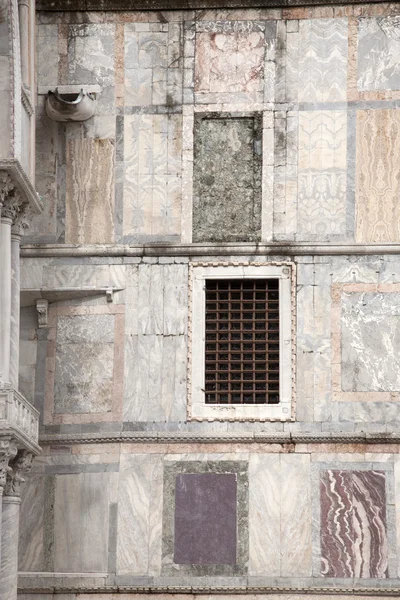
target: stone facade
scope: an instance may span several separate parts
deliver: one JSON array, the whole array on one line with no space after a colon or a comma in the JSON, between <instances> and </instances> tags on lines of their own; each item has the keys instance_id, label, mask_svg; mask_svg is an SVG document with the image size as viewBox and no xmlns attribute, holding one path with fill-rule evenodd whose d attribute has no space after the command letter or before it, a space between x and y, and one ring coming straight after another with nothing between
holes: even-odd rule
<instances>
[{"instance_id":1,"label":"stone facade","mask_svg":"<svg viewBox=\"0 0 400 600\"><path fill-rule=\"evenodd\" d=\"M21 442L4 447L2 546L5 550L0 579L11 599L16 599L16 557L21 470L31 470L21 488L18 597L24 600L47 598L82 600L141 599L142 594L188 600L198 595L247 598L300 600L307 592L330 599L375 598L400 594L400 410L399 348L400 248L398 204L400 127L399 3L224 8L131 10L116 0L80 13L77 0L64 4L41 0L36 16L36 80L31 89L36 116L36 149L30 155L23 101L13 114L21 125L9 131L10 115L0 115L0 132L7 129L2 157L13 147L18 164L36 164L36 187L44 202L35 204L32 171L3 181L2 244L11 243L12 184L35 209L20 254L15 249L11 276L11 251L1 254L2 276L11 283L9 293L0 288L0 306L8 309L11 319L1 319L2 364L8 365L7 406L13 401L20 411L4 413L0 388L0 424L11 422ZM288 282L283 314L293 348L280 373L292 392L287 413L269 419L250 411L238 420L227 409L201 421L189 413L194 345L203 343L196 333L191 270L194 264L258 270L256 264L279 269ZM59 86L99 86L95 116L85 121L56 123L45 114L45 94ZM16 83L1 84L14 52L23 62L25 47L16 48L17 29L11 51L0 36L0 98ZM40 451L25 439L33 438L39 411L41 453L31 465L31 455ZM10 308L21 299L20 321ZM19 383L14 379L19 351Z\"/></svg>"}]
</instances>

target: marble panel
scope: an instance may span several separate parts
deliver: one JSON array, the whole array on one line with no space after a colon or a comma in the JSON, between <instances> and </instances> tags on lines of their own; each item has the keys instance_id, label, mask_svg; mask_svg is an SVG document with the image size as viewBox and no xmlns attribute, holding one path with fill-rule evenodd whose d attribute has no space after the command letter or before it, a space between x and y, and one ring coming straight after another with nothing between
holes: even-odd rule
<instances>
[{"instance_id":1,"label":"marble panel","mask_svg":"<svg viewBox=\"0 0 400 600\"><path fill-rule=\"evenodd\" d=\"M354 471L328 470L321 472L320 487L321 514L321 572L325 577L388 578L388 551L386 509L385 471Z\"/></svg>"},{"instance_id":2,"label":"marble panel","mask_svg":"<svg viewBox=\"0 0 400 600\"><path fill-rule=\"evenodd\" d=\"M43 26L38 26L36 50L37 48L37 77L39 86L53 86L59 83L58 76L59 59L58 44L58 39L59 33L57 24L51 24Z\"/></svg>"},{"instance_id":3,"label":"marble panel","mask_svg":"<svg viewBox=\"0 0 400 600\"><path fill-rule=\"evenodd\" d=\"M200 115L195 119L194 140L193 219L193 242L209 241L213 242L230 241L252 241L260 239L261 231L261 162L262 132L260 119L256 116L243 117L221 114Z\"/></svg>"},{"instance_id":4,"label":"marble panel","mask_svg":"<svg viewBox=\"0 0 400 600\"><path fill-rule=\"evenodd\" d=\"M201 24L203 31L197 31L196 38L195 69L195 78L194 87L195 91L207 94L214 93L251 92L263 90L265 43L265 28L261 23L241 22L226 22L220 31L212 31L216 27L207 28L205 23Z\"/></svg>"},{"instance_id":5,"label":"marble panel","mask_svg":"<svg viewBox=\"0 0 400 600\"><path fill-rule=\"evenodd\" d=\"M347 119L345 111L305 111L299 113L298 158L298 212L297 216L298 232L303 235L312 235L327 236L345 234L346 230L346 173Z\"/></svg>"},{"instance_id":6,"label":"marble panel","mask_svg":"<svg viewBox=\"0 0 400 600\"><path fill-rule=\"evenodd\" d=\"M176 460L168 461L164 468L163 535L162 558L162 574L172 576L209 576L242 575L247 573L248 551L248 466L246 461L226 460L210 460L210 456L202 456L203 460L182 460L178 454ZM228 502L230 518L225 520L225 524L229 529L229 533L225 538L225 542L229 542L224 563L208 562L202 550L206 540L202 539L201 547L197 546L197 556L190 556L200 562L190 562L184 557L190 553L188 535L183 531L184 519L177 528L177 509L187 510L187 506L183 500L185 481L185 477L190 476L195 478L189 484L191 497L196 490L197 498L198 518L205 516L204 507L221 497L223 485L217 486L215 479L221 476L230 475L229 482L224 481L224 485L229 485L229 501L225 496L224 503ZM237 542L233 552L234 529L232 516L234 511L237 522ZM199 475L212 475L214 480L212 485L207 477L206 488L198 478ZM185 537L184 547L179 547L175 541L175 535L178 533ZM211 531L210 535L216 547L218 543ZM200 496L203 497L203 508L199 507ZM178 563L174 558L183 559ZM232 501L235 494L237 501ZM198 455L192 455L193 459Z\"/></svg>"},{"instance_id":7,"label":"marble panel","mask_svg":"<svg viewBox=\"0 0 400 600\"><path fill-rule=\"evenodd\" d=\"M156 455L129 455L123 454L121 458L118 509L117 564L117 575L147 575L151 571L156 572L160 570L161 556L162 500L163 495L162 482L162 462L160 457Z\"/></svg>"},{"instance_id":8,"label":"marble panel","mask_svg":"<svg viewBox=\"0 0 400 600\"><path fill-rule=\"evenodd\" d=\"M229 564L234 565L236 561L237 527L237 483L235 474L222 474L205 473L201 474L180 474L176 475L175 495L174 564Z\"/></svg>"},{"instance_id":9,"label":"marble panel","mask_svg":"<svg viewBox=\"0 0 400 600\"><path fill-rule=\"evenodd\" d=\"M346 392L371 392L400 391L400 295L396 292L375 293L361 292L351 292L342 294L341 334L342 346L342 390Z\"/></svg>"},{"instance_id":10,"label":"marble panel","mask_svg":"<svg viewBox=\"0 0 400 600\"><path fill-rule=\"evenodd\" d=\"M280 575L284 577L306 577L312 575L312 543L311 526L312 522L311 503L310 456L306 455L297 456L286 454L280 455L281 479L280 531L281 545L280 543L281 566Z\"/></svg>"},{"instance_id":11,"label":"marble panel","mask_svg":"<svg viewBox=\"0 0 400 600\"><path fill-rule=\"evenodd\" d=\"M109 139L75 139L67 141L66 189L66 242L80 244L112 243L114 239L114 169L115 147L114 141Z\"/></svg>"},{"instance_id":12,"label":"marble panel","mask_svg":"<svg viewBox=\"0 0 400 600\"><path fill-rule=\"evenodd\" d=\"M181 209L182 119L182 115L161 115L136 114L124 116L124 189L123 234L134 241L144 241L149 235L152 240L178 237L180 232Z\"/></svg>"},{"instance_id":13,"label":"marble panel","mask_svg":"<svg viewBox=\"0 0 400 600\"><path fill-rule=\"evenodd\" d=\"M106 572L108 563L109 517L109 501L111 473L79 473L81 474L56 475L54 514L54 570L63 573L93 573Z\"/></svg>"},{"instance_id":14,"label":"marble panel","mask_svg":"<svg viewBox=\"0 0 400 600\"><path fill-rule=\"evenodd\" d=\"M96 110L97 115L115 113L115 71L115 25L111 23L104 24L82 24L70 25L68 29L68 83L78 85L91 83L100 85L101 89Z\"/></svg>"},{"instance_id":15,"label":"marble panel","mask_svg":"<svg viewBox=\"0 0 400 600\"><path fill-rule=\"evenodd\" d=\"M305 19L299 20L299 71L298 78L299 82L298 101L311 103L320 102L332 102L345 101L347 92L347 50L348 46L347 19L343 18L333 19Z\"/></svg>"},{"instance_id":16,"label":"marble panel","mask_svg":"<svg viewBox=\"0 0 400 600\"><path fill-rule=\"evenodd\" d=\"M18 563L20 571L41 571L44 565L44 542L43 538L45 491L45 484L43 475L31 474L23 486L21 496L20 528L19 531L19 554Z\"/></svg>"},{"instance_id":17,"label":"marble panel","mask_svg":"<svg viewBox=\"0 0 400 600\"><path fill-rule=\"evenodd\" d=\"M375 242L380 243L394 243L400 241L400 204L398 200L400 193L400 164L397 158L400 152L400 111L393 109L377 109L375 110L361 110L357 112L357 131L356 138L357 152L356 175L356 241L367 243Z\"/></svg>"},{"instance_id":18,"label":"marble panel","mask_svg":"<svg viewBox=\"0 0 400 600\"><path fill-rule=\"evenodd\" d=\"M280 475L280 454L254 454L250 457L249 466L249 576L263 576L266 572L271 576L280 576L280 544L281 540L280 521L281 494Z\"/></svg>"},{"instance_id":19,"label":"marble panel","mask_svg":"<svg viewBox=\"0 0 400 600\"><path fill-rule=\"evenodd\" d=\"M171 106L182 103L182 78L183 74L182 65L181 32L179 23L166 24L166 30L150 31L141 31L137 24L126 24L125 29L125 97L124 101L126 106L158 105Z\"/></svg>"},{"instance_id":20,"label":"marble panel","mask_svg":"<svg viewBox=\"0 0 400 600\"><path fill-rule=\"evenodd\" d=\"M114 315L89 315L85 316L67 316L58 318L55 369L54 405L56 413L76 413L105 412L110 411L112 406L114 385L113 379L114 361L114 337L115 319Z\"/></svg>"},{"instance_id":21,"label":"marble panel","mask_svg":"<svg viewBox=\"0 0 400 600\"><path fill-rule=\"evenodd\" d=\"M358 71L357 86L360 91L379 90L400 90L400 65L398 58L400 51L400 15L392 16L365 18L360 18L358 22Z\"/></svg>"}]
</instances>

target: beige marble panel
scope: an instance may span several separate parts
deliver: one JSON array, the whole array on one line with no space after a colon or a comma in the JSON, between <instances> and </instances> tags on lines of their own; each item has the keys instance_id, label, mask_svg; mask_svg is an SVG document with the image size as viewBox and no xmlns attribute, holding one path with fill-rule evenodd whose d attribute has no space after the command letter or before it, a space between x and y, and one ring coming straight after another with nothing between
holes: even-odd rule
<instances>
[{"instance_id":1,"label":"beige marble panel","mask_svg":"<svg viewBox=\"0 0 400 600\"><path fill-rule=\"evenodd\" d=\"M112 243L114 239L114 158L115 150L114 141L109 139L73 139L68 141L67 148L66 185L66 242L80 244Z\"/></svg>"},{"instance_id":2,"label":"beige marble panel","mask_svg":"<svg viewBox=\"0 0 400 600\"><path fill-rule=\"evenodd\" d=\"M250 459L249 466L249 575L264 576L267 572L269 576L278 576L280 572L280 546L281 540L280 521L281 493L280 454L273 455L253 454Z\"/></svg>"},{"instance_id":3,"label":"beige marble panel","mask_svg":"<svg viewBox=\"0 0 400 600\"><path fill-rule=\"evenodd\" d=\"M81 473L70 475L56 475L54 518L54 570L60 572L107 572L108 560L109 516L109 493L110 473Z\"/></svg>"},{"instance_id":4,"label":"beige marble panel","mask_svg":"<svg viewBox=\"0 0 400 600\"><path fill-rule=\"evenodd\" d=\"M400 111L396 109L382 109L378 110L362 110L357 112L356 159L356 241L369 243L373 242L382 243L396 242L400 241L400 163L398 159L400 152Z\"/></svg>"},{"instance_id":5,"label":"beige marble panel","mask_svg":"<svg viewBox=\"0 0 400 600\"><path fill-rule=\"evenodd\" d=\"M312 563L311 526L312 522L311 505L310 456L306 455L280 454L281 472L281 508L280 523L281 545L281 577L310 577L312 573Z\"/></svg>"},{"instance_id":6,"label":"beige marble panel","mask_svg":"<svg viewBox=\"0 0 400 600\"><path fill-rule=\"evenodd\" d=\"M117 575L138 575L157 574L161 566L161 538L163 481L162 474L162 462L160 457L156 455L121 455L120 480L118 510L117 567Z\"/></svg>"}]
</instances>

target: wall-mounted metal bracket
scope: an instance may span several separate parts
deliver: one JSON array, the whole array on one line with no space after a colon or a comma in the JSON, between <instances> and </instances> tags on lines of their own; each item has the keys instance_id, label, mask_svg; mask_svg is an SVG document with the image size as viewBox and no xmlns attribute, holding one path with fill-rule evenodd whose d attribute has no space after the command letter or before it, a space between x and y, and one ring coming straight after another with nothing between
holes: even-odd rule
<instances>
[{"instance_id":1,"label":"wall-mounted metal bracket","mask_svg":"<svg viewBox=\"0 0 400 600\"><path fill-rule=\"evenodd\" d=\"M93 116L96 108L100 88L96 85L96 92L84 86L61 86L57 88L47 90L47 96L45 102L45 108L47 116L52 120L57 122L80 121L85 121Z\"/></svg>"}]
</instances>

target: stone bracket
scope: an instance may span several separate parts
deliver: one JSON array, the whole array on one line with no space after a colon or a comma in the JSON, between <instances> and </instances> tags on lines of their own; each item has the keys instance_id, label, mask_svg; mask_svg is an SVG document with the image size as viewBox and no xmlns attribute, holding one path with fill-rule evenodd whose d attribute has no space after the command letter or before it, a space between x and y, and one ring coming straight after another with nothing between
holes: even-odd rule
<instances>
[{"instance_id":1,"label":"stone bracket","mask_svg":"<svg viewBox=\"0 0 400 600\"><path fill-rule=\"evenodd\" d=\"M49 303L48 300L44 299L37 299L36 302L36 307L38 318L38 327L41 328L46 328L48 323L48 307Z\"/></svg>"}]
</instances>

